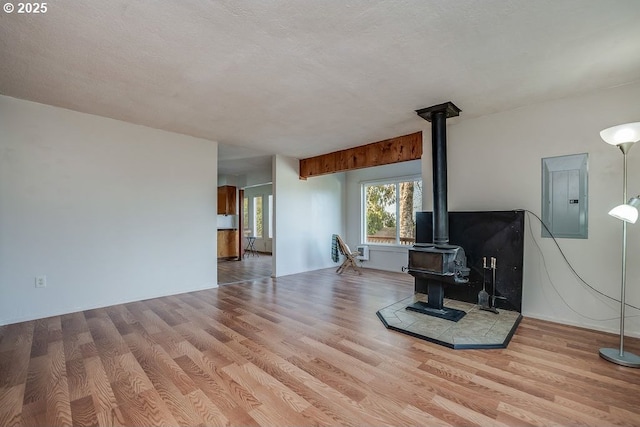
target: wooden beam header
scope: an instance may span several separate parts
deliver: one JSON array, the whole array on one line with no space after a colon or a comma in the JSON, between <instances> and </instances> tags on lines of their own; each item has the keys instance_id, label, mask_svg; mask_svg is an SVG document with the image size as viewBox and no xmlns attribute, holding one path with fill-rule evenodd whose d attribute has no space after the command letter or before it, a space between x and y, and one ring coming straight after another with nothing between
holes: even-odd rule
<instances>
[{"instance_id":1,"label":"wooden beam header","mask_svg":"<svg viewBox=\"0 0 640 427\"><path fill-rule=\"evenodd\" d=\"M422 131L411 134L397 137L352 148L300 160L300 179L327 174L402 162L422 158Z\"/></svg>"}]
</instances>

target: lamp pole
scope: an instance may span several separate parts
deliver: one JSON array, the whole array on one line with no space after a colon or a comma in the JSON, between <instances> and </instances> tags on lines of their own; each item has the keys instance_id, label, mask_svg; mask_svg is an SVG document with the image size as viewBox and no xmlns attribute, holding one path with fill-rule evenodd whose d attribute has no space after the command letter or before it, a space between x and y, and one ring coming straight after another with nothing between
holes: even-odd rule
<instances>
[{"instance_id":1,"label":"lamp pole","mask_svg":"<svg viewBox=\"0 0 640 427\"><path fill-rule=\"evenodd\" d=\"M620 358L624 358L624 336L626 296L626 282L627 234L627 221L622 221L623 232L622 245L622 268L621 291L620 329L620 343L619 354ZM627 154L633 143L620 144L619 147L623 154L623 203L627 203Z\"/></svg>"},{"instance_id":2,"label":"lamp pole","mask_svg":"<svg viewBox=\"0 0 640 427\"><path fill-rule=\"evenodd\" d=\"M621 298L620 321L620 339L619 352L612 348L601 348L599 353L601 357L611 362L624 366L635 368L640 368L640 357L632 353L624 351L624 334L625 318L626 276L627 230L627 221L623 221L622 258ZM627 153L634 144L634 142L625 142L618 145L623 154L623 203L627 203Z\"/></svg>"}]
</instances>

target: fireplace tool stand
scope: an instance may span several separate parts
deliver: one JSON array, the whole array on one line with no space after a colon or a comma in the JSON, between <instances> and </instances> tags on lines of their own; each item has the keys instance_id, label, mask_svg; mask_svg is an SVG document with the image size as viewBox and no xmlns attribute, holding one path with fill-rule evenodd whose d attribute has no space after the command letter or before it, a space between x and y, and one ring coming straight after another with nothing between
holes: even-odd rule
<instances>
[{"instance_id":1,"label":"fireplace tool stand","mask_svg":"<svg viewBox=\"0 0 640 427\"><path fill-rule=\"evenodd\" d=\"M480 297L479 300L479 310L489 311L495 314L499 314L499 313L495 306L497 296L496 295L496 258L491 256L490 261L491 263L489 268L492 272L492 294L490 302L490 305L488 300L483 304L480 303ZM483 291L485 286L484 273L487 269L486 261L486 257L483 257Z\"/></svg>"},{"instance_id":2,"label":"fireplace tool stand","mask_svg":"<svg viewBox=\"0 0 640 427\"><path fill-rule=\"evenodd\" d=\"M486 270L488 269L486 257L483 257L483 281L482 285L483 285L482 289L478 295L478 305L480 309L486 310L490 309L489 299L489 295L486 290Z\"/></svg>"}]
</instances>

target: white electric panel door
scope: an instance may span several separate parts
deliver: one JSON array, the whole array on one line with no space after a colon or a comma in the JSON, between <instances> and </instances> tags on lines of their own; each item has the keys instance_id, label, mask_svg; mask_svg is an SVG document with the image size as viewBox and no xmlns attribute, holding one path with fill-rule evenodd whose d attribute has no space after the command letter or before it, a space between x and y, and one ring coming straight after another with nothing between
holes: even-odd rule
<instances>
[{"instance_id":1,"label":"white electric panel door","mask_svg":"<svg viewBox=\"0 0 640 427\"><path fill-rule=\"evenodd\" d=\"M583 154L546 158L542 159L542 218L546 228L542 226L542 237L578 238L588 238L588 202L587 197L588 191L588 154Z\"/></svg>"}]
</instances>

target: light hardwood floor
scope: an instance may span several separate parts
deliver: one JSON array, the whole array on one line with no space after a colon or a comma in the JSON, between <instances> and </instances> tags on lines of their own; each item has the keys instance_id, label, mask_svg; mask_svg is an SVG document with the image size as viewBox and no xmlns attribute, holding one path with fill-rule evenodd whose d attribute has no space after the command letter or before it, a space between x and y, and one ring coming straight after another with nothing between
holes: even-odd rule
<instances>
[{"instance_id":1,"label":"light hardwood floor","mask_svg":"<svg viewBox=\"0 0 640 427\"><path fill-rule=\"evenodd\" d=\"M233 260L218 259L217 264L217 274L218 284L227 284L264 278L271 277L272 271L272 258L271 254L262 253L257 256L251 255L243 257L242 261Z\"/></svg>"},{"instance_id":2,"label":"light hardwood floor","mask_svg":"<svg viewBox=\"0 0 640 427\"><path fill-rule=\"evenodd\" d=\"M525 318L506 350L453 350L385 329L374 312L413 293L411 276L365 270L361 277L348 272L339 276L331 269L284 277L224 286L217 289L143 301L0 327L0 425L73 425L78 426L145 425L297 425L462 425L466 426L513 425L640 425L640 370L618 366L598 358L599 346L617 346L617 336ZM628 339L629 349L640 353L640 340Z\"/></svg>"}]
</instances>

